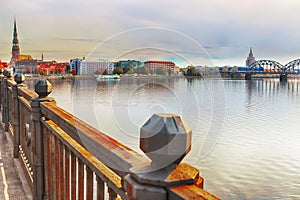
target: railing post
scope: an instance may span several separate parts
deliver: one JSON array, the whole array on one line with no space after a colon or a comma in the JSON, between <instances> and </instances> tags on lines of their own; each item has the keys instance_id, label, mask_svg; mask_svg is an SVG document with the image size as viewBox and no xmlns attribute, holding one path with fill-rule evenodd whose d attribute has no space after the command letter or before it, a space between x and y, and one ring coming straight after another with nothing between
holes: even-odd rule
<instances>
[{"instance_id":1,"label":"railing post","mask_svg":"<svg viewBox=\"0 0 300 200\"><path fill-rule=\"evenodd\" d=\"M9 80L12 76L13 72L9 70L5 70L4 72L5 72L4 74L6 77L3 82L3 99L4 97L3 110L2 115L3 119L2 119L5 126L4 128L5 132L8 131L9 127L9 102L10 104L8 97L8 78Z\"/></svg>"},{"instance_id":2,"label":"railing post","mask_svg":"<svg viewBox=\"0 0 300 200\"><path fill-rule=\"evenodd\" d=\"M27 87L23 84L22 84L25 80L25 76L22 74L16 74L14 77L16 84L13 85L12 88L13 105L14 113L13 127L14 133L14 158L18 158L19 156L20 135L20 115L18 95L18 87Z\"/></svg>"},{"instance_id":3,"label":"railing post","mask_svg":"<svg viewBox=\"0 0 300 200\"><path fill-rule=\"evenodd\" d=\"M2 99L3 97L2 92L2 88L3 76L3 72L1 68L0 69L0 111L2 108Z\"/></svg>"},{"instance_id":4,"label":"railing post","mask_svg":"<svg viewBox=\"0 0 300 200\"><path fill-rule=\"evenodd\" d=\"M192 131L183 121L180 116L169 114L155 114L142 126L140 133L140 147L151 160L152 160L151 165L144 167L133 169L131 173L124 178L123 183L125 189L126 189L129 199L149 199L164 200L170 197L168 188L174 187L182 185L193 184L198 181L199 175L199 171L191 166L192 171L191 173L185 172L179 163L191 149L191 139ZM185 170L189 170L189 166Z\"/></svg>"},{"instance_id":5,"label":"railing post","mask_svg":"<svg viewBox=\"0 0 300 200\"><path fill-rule=\"evenodd\" d=\"M42 115L41 110L40 103L45 102L51 102L55 103L54 99L47 97L52 91L52 86L50 82L46 80L39 80L35 85L35 92L39 95L37 98L31 99L30 103L32 110L32 123L33 127L32 129L33 135L32 140L33 166L33 196L35 200L47 199L47 195L45 192L46 190L44 180L45 180L44 161L44 156L43 149L44 151L43 130L41 121Z\"/></svg>"}]
</instances>

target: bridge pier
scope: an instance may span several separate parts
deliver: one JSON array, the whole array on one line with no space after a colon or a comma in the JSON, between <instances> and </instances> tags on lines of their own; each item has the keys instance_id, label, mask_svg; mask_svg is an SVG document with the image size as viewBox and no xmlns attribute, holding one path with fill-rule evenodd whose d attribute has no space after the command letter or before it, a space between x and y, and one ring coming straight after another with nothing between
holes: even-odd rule
<instances>
[{"instance_id":1,"label":"bridge pier","mask_svg":"<svg viewBox=\"0 0 300 200\"><path fill-rule=\"evenodd\" d=\"M287 80L287 74L280 74L280 82L286 82Z\"/></svg>"},{"instance_id":2,"label":"bridge pier","mask_svg":"<svg viewBox=\"0 0 300 200\"><path fill-rule=\"evenodd\" d=\"M245 76L245 80L251 80L252 79L252 75L250 73L246 73Z\"/></svg>"}]
</instances>

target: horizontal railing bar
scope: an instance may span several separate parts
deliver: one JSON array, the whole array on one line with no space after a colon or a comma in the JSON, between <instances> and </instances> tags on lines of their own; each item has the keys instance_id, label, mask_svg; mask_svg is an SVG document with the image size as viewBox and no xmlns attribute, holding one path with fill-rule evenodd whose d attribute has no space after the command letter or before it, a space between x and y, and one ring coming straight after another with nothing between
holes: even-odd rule
<instances>
[{"instance_id":1,"label":"horizontal railing bar","mask_svg":"<svg viewBox=\"0 0 300 200\"><path fill-rule=\"evenodd\" d=\"M29 101L22 96L19 96L18 98L20 103L23 105L25 105L25 106L31 113L32 109L30 105L30 101Z\"/></svg>"},{"instance_id":2,"label":"horizontal railing bar","mask_svg":"<svg viewBox=\"0 0 300 200\"><path fill-rule=\"evenodd\" d=\"M121 178L121 177L105 165L88 151L84 148L72 138L52 121L50 120L42 120L43 125L51 131L55 136L59 138L59 140L73 152L78 159L79 159L94 172L99 177L112 189L118 194L126 199L126 195L124 190L122 189Z\"/></svg>"},{"instance_id":3,"label":"horizontal railing bar","mask_svg":"<svg viewBox=\"0 0 300 200\"><path fill-rule=\"evenodd\" d=\"M8 86L12 87L11 86L17 83L11 78L9 78L8 80L7 78Z\"/></svg>"},{"instance_id":4,"label":"horizontal railing bar","mask_svg":"<svg viewBox=\"0 0 300 200\"><path fill-rule=\"evenodd\" d=\"M178 197L182 198L183 199L194 199L213 200L220 200L217 197L198 187L195 185L189 185L187 186L182 186L168 189L170 194L169 199L173 199L174 198L178 199Z\"/></svg>"},{"instance_id":5,"label":"horizontal railing bar","mask_svg":"<svg viewBox=\"0 0 300 200\"><path fill-rule=\"evenodd\" d=\"M26 87L20 87L19 85L18 90L18 95L23 97L27 100L29 101L33 98L39 97L38 96L35 92L31 90Z\"/></svg>"},{"instance_id":6,"label":"horizontal railing bar","mask_svg":"<svg viewBox=\"0 0 300 200\"><path fill-rule=\"evenodd\" d=\"M71 114L59 107L50 103L45 102L41 103L41 107L42 113L46 118L51 120L59 126L63 130L66 132L80 144L86 148L96 157L101 154L101 158L97 158L106 165L110 166L114 166L114 169L118 169L118 175L125 176L129 172L131 167L135 166L144 165L150 161L141 155L110 137L94 128Z\"/></svg>"}]
</instances>

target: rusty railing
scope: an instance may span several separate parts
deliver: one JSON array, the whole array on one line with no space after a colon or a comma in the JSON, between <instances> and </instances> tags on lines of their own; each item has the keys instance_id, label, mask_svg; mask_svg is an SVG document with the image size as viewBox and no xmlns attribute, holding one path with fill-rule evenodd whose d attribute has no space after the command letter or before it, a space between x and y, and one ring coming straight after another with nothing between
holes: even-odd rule
<instances>
[{"instance_id":1,"label":"rusty railing","mask_svg":"<svg viewBox=\"0 0 300 200\"><path fill-rule=\"evenodd\" d=\"M51 84L46 80L39 80L35 85L35 92L28 89L24 83L25 77L19 73L12 77L11 71L5 71L0 80L1 84L0 90L2 115L5 131L9 132L14 142L14 157L19 158L34 199L85 199L89 200L96 199L196 199L219 199L203 189L203 178L199 175L199 170L181 161L191 148L191 131L178 115L158 114L152 116L141 129L140 147L151 160L141 155L77 118L58 106L53 98L48 97L52 90Z\"/></svg>"}]
</instances>

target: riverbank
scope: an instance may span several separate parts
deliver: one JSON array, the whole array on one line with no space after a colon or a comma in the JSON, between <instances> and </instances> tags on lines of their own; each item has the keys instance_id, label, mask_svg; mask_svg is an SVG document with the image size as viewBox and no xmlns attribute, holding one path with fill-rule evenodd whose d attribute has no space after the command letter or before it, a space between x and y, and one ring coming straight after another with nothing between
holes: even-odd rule
<instances>
[{"instance_id":1,"label":"riverbank","mask_svg":"<svg viewBox=\"0 0 300 200\"><path fill-rule=\"evenodd\" d=\"M38 80L42 79L42 80L46 79L50 80L57 79L87 79L94 78L94 76L92 75L51 75L47 76L41 75L37 75L39 76L26 76L26 80Z\"/></svg>"}]
</instances>

